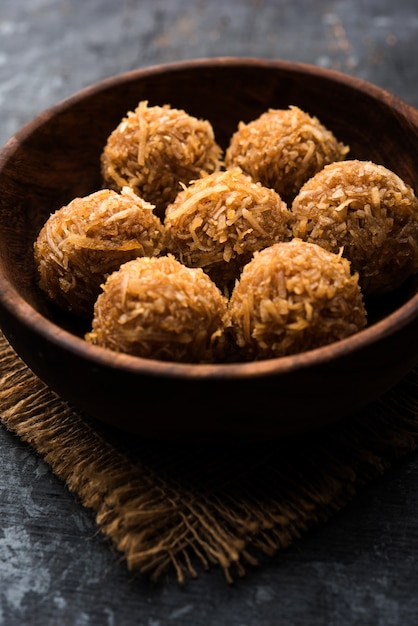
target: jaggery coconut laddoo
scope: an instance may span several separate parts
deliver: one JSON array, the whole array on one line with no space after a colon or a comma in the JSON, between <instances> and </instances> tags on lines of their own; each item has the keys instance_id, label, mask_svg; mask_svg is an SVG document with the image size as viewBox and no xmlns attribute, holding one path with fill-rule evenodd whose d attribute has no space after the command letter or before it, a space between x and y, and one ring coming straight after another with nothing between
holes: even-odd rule
<instances>
[{"instance_id":1,"label":"jaggery coconut laddoo","mask_svg":"<svg viewBox=\"0 0 418 626\"><path fill-rule=\"evenodd\" d=\"M180 189L179 182L186 184L191 180L220 169L222 161L222 150L216 141L211 123L207 120L197 118L180 109L173 108L169 105L159 106L148 106L148 101L141 101L134 111L129 111L109 136L101 156L101 170L105 186L117 190L128 184L139 195L156 206L156 213L162 218L167 204L173 200Z\"/></svg>"},{"instance_id":2,"label":"jaggery coconut laddoo","mask_svg":"<svg viewBox=\"0 0 418 626\"><path fill-rule=\"evenodd\" d=\"M289 205L302 185L326 164L344 159L350 148L340 142L318 119L295 106L291 106L287 109L270 109L248 123L240 122L236 131L231 138L225 154L225 164L227 168L238 166L255 180L268 187L274 188Z\"/></svg>"},{"instance_id":3,"label":"jaggery coconut laddoo","mask_svg":"<svg viewBox=\"0 0 418 626\"><path fill-rule=\"evenodd\" d=\"M343 246L343 255L350 260L352 269L358 272L360 284L365 295L376 296L392 291L418 270L418 200L412 188L393 172L382 166L369 161L349 160L330 164L305 183L291 206L295 219L293 226L294 236L319 245L335 253Z\"/></svg>"},{"instance_id":4,"label":"jaggery coconut laddoo","mask_svg":"<svg viewBox=\"0 0 418 626\"><path fill-rule=\"evenodd\" d=\"M166 229L167 247L181 262L190 267L202 267L219 287L224 288L233 283L238 276L241 269L250 259L255 251L268 246L276 242L290 239L292 234L291 221L292 215L286 204L275 191L255 182L237 167L226 171L217 172L195 181L178 194L174 202L167 207L164 223Z\"/></svg>"},{"instance_id":5,"label":"jaggery coconut laddoo","mask_svg":"<svg viewBox=\"0 0 418 626\"><path fill-rule=\"evenodd\" d=\"M50 216L41 230L34 244L34 256L39 278L39 287L61 308L84 317L91 317L95 300L100 292L100 287L107 275L115 270L123 263L139 256L153 256L162 253L164 244L164 228L162 222L153 212L154 207L137 196L128 188L124 188L120 194L112 190L101 190L84 197L75 198L67 205L62 207Z\"/></svg>"},{"instance_id":6,"label":"jaggery coconut laddoo","mask_svg":"<svg viewBox=\"0 0 418 626\"><path fill-rule=\"evenodd\" d=\"M336 254L327 251L317 245L294 239L289 242L277 243L255 254L252 260L245 266L230 298L229 307L232 335L244 358L255 360L285 356L316 348L347 337L362 329L366 324L366 314L357 274L352 274L348 260Z\"/></svg>"},{"instance_id":7,"label":"jaggery coconut laddoo","mask_svg":"<svg viewBox=\"0 0 418 626\"><path fill-rule=\"evenodd\" d=\"M108 277L96 302L91 332L86 334L86 340L96 345L137 356L167 361L190 362L214 362L222 359L226 348L225 329L230 323L226 299L207 275L200 268L187 268L169 254L156 258L139 258L126 263Z\"/></svg>"}]
</instances>

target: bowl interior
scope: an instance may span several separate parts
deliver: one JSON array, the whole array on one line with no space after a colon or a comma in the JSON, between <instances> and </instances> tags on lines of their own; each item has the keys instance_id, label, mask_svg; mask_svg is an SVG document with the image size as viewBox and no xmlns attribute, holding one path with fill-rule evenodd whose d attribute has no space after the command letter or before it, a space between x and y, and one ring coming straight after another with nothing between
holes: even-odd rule
<instances>
[{"instance_id":1,"label":"bowl interior","mask_svg":"<svg viewBox=\"0 0 418 626\"><path fill-rule=\"evenodd\" d=\"M418 114L414 109L385 92L354 78L300 64L249 59L215 59L192 61L135 71L93 85L39 116L6 144L0 156L0 263L2 273L25 301L49 320L80 337L87 329L87 323L56 310L38 289L33 258L33 243L42 225L51 213L77 196L89 194L102 186L99 162L101 153L108 136L128 110L132 110L140 100L148 100L150 105L165 104L184 109L192 115L208 119L213 125L218 142L225 148L239 121L250 121L269 108L287 108L291 103L316 116L342 141L350 146L349 158L367 159L384 165L395 172L417 191L418 187ZM369 318L372 324L397 308L417 292L417 278L409 280L397 293L370 305Z\"/></svg>"}]
</instances>

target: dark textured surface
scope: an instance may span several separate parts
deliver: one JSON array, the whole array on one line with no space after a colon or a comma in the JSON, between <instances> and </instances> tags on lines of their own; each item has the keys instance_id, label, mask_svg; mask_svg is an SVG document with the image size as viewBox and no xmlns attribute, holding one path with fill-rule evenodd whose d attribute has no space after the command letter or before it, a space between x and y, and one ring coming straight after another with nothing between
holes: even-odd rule
<instances>
[{"instance_id":1,"label":"dark textured surface","mask_svg":"<svg viewBox=\"0 0 418 626\"><path fill-rule=\"evenodd\" d=\"M3 428L0 433L0 626L35 625L107 626L180 624L184 626L340 625L415 626L418 622L417 568L418 560L418 456L414 454L360 493L351 505L261 568L249 572L246 578L229 587L217 571L204 574L181 590L173 579L157 588L127 572L124 563L96 531L93 517L49 470L47 465ZM291 59L338 69L373 82L418 107L418 8L415 0L292 1L257 0L249 1L131 0L1 0L0 11L0 145L35 114L96 80L138 67L196 57L228 55Z\"/></svg>"}]
</instances>

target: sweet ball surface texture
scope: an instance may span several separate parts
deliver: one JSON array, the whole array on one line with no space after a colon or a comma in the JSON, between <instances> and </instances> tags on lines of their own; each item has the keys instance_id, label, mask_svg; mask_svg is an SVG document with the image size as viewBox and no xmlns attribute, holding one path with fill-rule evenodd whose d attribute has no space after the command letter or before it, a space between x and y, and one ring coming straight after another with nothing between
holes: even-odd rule
<instances>
[{"instance_id":1,"label":"sweet ball surface texture","mask_svg":"<svg viewBox=\"0 0 418 626\"><path fill-rule=\"evenodd\" d=\"M292 215L286 204L275 191L255 182L239 168L232 169L211 174L193 182L178 194L174 202L167 207L164 223L166 229L167 247L181 262L190 267L202 267L220 288L229 287L238 277L243 267L251 258L254 252L277 242L290 239L292 235L291 221Z\"/></svg>"},{"instance_id":2,"label":"sweet ball surface texture","mask_svg":"<svg viewBox=\"0 0 418 626\"><path fill-rule=\"evenodd\" d=\"M270 188L274 188L289 205L305 182L328 163L344 159L350 148L340 142L331 131L315 117L295 106L291 106L287 109L270 109L248 123L240 122L236 131L231 138L225 154L225 164L227 168L238 166L255 180Z\"/></svg>"},{"instance_id":3,"label":"sweet ball surface texture","mask_svg":"<svg viewBox=\"0 0 418 626\"><path fill-rule=\"evenodd\" d=\"M181 109L173 108L169 105L157 106L149 106L147 101L141 101L133 111L129 111L109 136L101 156L101 168L104 185L118 191L124 186L129 186L140 196L155 205L157 214L163 218L167 204L173 200L180 189L180 183L186 184L203 175L220 169L222 162L222 150L216 141L211 123L207 120L197 118Z\"/></svg>"},{"instance_id":4,"label":"sweet ball surface texture","mask_svg":"<svg viewBox=\"0 0 418 626\"><path fill-rule=\"evenodd\" d=\"M223 359L226 348L225 328L229 325L229 314L227 310L227 301L218 288L200 268L188 268L177 261L171 254L158 257L136 259L125 264L109 276L96 302L91 332L87 333L86 338L90 343L136 356L167 361L211 363Z\"/></svg>"},{"instance_id":5,"label":"sweet ball surface texture","mask_svg":"<svg viewBox=\"0 0 418 626\"><path fill-rule=\"evenodd\" d=\"M289 242L278 243L254 254L253 258L245 267L231 295L229 306L232 333L243 357L249 360L286 356L321 346L347 337L364 328L367 318L357 274L352 274L347 260L316 245L295 239Z\"/></svg>"},{"instance_id":6,"label":"sweet ball surface texture","mask_svg":"<svg viewBox=\"0 0 418 626\"><path fill-rule=\"evenodd\" d=\"M315 243L332 252L338 252L342 247L344 256L350 260L353 271L357 271L364 294L368 296L379 296L392 291L402 284L408 277L418 271L418 200L412 188L392 171L381 165L369 161L347 160L328 165L305 183L292 203L292 212L294 216L293 235L309 242Z\"/></svg>"},{"instance_id":7,"label":"sweet ball surface texture","mask_svg":"<svg viewBox=\"0 0 418 626\"><path fill-rule=\"evenodd\" d=\"M154 207L132 192L131 188L124 188L120 193L106 189L100 190L87 196L73 199L69 204L60 208L49 217L42 228L34 244L34 256L38 274L40 288L61 308L84 317L91 317L95 300L100 292L102 283L108 274L117 269L123 263L139 256L156 256L162 253L164 246L164 228L162 222L154 213Z\"/></svg>"}]
</instances>

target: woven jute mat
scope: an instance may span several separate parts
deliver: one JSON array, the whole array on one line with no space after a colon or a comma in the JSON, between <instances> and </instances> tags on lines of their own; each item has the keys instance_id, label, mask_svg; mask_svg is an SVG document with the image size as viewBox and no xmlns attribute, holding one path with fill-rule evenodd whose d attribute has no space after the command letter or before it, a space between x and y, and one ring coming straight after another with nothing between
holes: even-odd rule
<instances>
[{"instance_id":1,"label":"woven jute mat","mask_svg":"<svg viewBox=\"0 0 418 626\"><path fill-rule=\"evenodd\" d=\"M414 450L418 444L418 370L413 371L385 396L360 413L309 434L288 440L249 447L205 447L145 441L113 431L81 414L55 394L26 367L0 333L0 416L3 425L30 445L77 496L83 505L93 509L98 527L120 551L129 569L148 576L155 581L174 573L180 583L199 575L199 570L217 567L223 571L227 581L232 582L250 567L260 565L299 538L313 526L322 523L352 500L359 488L381 475L399 459Z\"/></svg>"}]
</instances>

